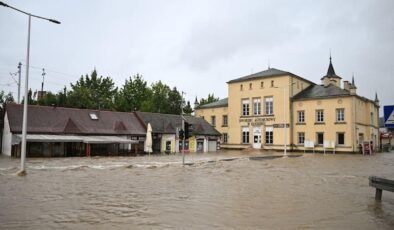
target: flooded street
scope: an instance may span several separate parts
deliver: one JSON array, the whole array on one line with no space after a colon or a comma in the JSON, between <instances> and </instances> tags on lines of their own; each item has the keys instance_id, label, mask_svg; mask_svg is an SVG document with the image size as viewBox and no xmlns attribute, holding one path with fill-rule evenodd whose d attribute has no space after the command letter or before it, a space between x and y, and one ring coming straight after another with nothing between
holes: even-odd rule
<instances>
[{"instance_id":1,"label":"flooded street","mask_svg":"<svg viewBox=\"0 0 394 230\"><path fill-rule=\"evenodd\" d=\"M186 162L195 164L182 167L182 156L121 157L63 158L34 158L27 161L27 177L14 176L20 165L19 159L0 157L0 229L190 229L394 229L394 193L384 191L382 203L374 201L375 189L368 186L368 177L372 175L385 176L394 180L394 154L390 153L371 156L330 154L308 154L298 157L294 157L258 160L250 160L248 156L234 152L230 155L218 154L186 155Z\"/></svg>"}]
</instances>

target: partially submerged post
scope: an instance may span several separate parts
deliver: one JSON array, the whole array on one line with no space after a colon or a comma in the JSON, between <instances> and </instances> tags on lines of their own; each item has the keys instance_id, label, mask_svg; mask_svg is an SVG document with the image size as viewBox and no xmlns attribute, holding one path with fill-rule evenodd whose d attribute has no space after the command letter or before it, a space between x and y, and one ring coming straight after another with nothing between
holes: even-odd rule
<instances>
[{"instance_id":1,"label":"partially submerged post","mask_svg":"<svg viewBox=\"0 0 394 230\"><path fill-rule=\"evenodd\" d=\"M375 200L381 201L380 200L382 199L382 191L384 190L394 192L394 180L391 180L384 178L374 176L370 176L372 177L369 177L369 185L376 188Z\"/></svg>"}]
</instances>

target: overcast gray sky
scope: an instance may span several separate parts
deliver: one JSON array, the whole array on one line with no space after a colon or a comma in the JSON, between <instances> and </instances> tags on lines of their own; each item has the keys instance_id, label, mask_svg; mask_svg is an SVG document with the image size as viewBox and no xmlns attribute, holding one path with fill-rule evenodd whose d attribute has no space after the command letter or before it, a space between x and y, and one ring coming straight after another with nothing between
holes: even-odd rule
<instances>
[{"instance_id":1,"label":"overcast gray sky","mask_svg":"<svg viewBox=\"0 0 394 230\"><path fill-rule=\"evenodd\" d=\"M227 97L227 81L267 69L268 61L271 67L291 72L319 84L328 67L330 48L336 73L345 80L350 80L353 74L360 95L374 100L376 90L382 105L394 104L394 0L320 1L238 1L220 0L173 1L145 0L137 1L59 0L55 1L45 0L0 0L10 5L37 15L59 20L63 24L59 25L36 19L32 20L30 65L37 68L31 68L30 88L34 91L41 88L41 68L46 68L45 90L56 92L77 81L82 74L90 73L95 67L102 76L111 76L119 87L124 83L125 79L137 73L142 74L149 84L159 80L186 93L186 99L193 103L196 96L200 98L212 93L221 98ZM17 86L8 73L16 71L18 62L26 63L27 25L28 17L8 8L0 7L0 90L13 92L16 99Z\"/></svg>"}]
</instances>

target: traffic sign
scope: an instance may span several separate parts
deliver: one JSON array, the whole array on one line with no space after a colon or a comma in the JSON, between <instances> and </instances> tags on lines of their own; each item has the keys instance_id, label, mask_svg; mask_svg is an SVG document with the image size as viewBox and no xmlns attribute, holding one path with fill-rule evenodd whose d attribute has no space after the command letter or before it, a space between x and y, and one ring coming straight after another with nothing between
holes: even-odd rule
<instances>
[{"instance_id":1,"label":"traffic sign","mask_svg":"<svg viewBox=\"0 0 394 230\"><path fill-rule=\"evenodd\" d=\"M384 126L388 128L394 128L394 105L389 105L391 106L384 106Z\"/></svg>"}]
</instances>

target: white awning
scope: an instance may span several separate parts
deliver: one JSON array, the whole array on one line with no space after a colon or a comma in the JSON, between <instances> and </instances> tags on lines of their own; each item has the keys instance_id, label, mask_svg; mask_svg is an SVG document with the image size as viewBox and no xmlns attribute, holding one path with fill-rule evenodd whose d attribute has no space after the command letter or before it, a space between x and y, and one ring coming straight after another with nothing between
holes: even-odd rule
<instances>
[{"instance_id":1,"label":"white awning","mask_svg":"<svg viewBox=\"0 0 394 230\"><path fill-rule=\"evenodd\" d=\"M30 142L79 142L95 144L99 144L120 143L129 144L134 143L138 143L138 141L136 140L131 140L124 138L126 137L112 136L89 136L67 135L54 135L28 134L27 137L27 141ZM14 136L13 140L13 144L17 144L21 143L22 135L18 134L19 135L12 135Z\"/></svg>"}]
</instances>

